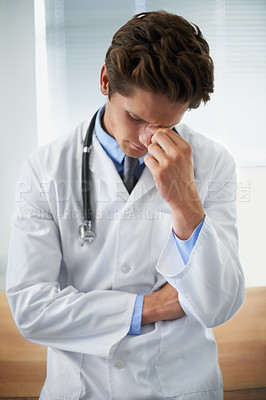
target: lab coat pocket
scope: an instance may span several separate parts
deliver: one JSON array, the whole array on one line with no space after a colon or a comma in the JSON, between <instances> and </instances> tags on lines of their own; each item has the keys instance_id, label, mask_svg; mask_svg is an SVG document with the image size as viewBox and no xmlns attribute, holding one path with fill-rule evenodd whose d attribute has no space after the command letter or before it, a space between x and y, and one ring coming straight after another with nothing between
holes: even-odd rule
<instances>
[{"instance_id":1,"label":"lab coat pocket","mask_svg":"<svg viewBox=\"0 0 266 400\"><path fill-rule=\"evenodd\" d=\"M191 317L186 316L173 321L166 321L157 323L161 335L160 350L155 365L160 384L165 397L172 397L191 393L215 390L221 390L222 384L219 367L217 361L217 346L211 330L206 329L205 327Z\"/></svg>"},{"instance_id":2,"label":"lab coat pocket","mask_svg":"<svg viewBox=\"0 0 266 400\"><path fill-rule=\"evenodd\" d=\"M80 373L83 360L83 355L79 353L67 352L52 348L48 348L47 359L47 376L43 390L43 398L41 395L40 399L45 398L56 400L79 400L82 389L82 383Z\"/></svg>"}]
</instances>

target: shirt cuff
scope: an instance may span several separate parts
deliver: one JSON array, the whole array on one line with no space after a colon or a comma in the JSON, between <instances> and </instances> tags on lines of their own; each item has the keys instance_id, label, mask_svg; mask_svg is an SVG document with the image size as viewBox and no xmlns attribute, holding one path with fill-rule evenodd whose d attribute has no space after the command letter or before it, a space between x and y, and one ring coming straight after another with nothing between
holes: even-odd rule
<instances>
[{"instance_id":1,"label":"shirt cuff","mask_svg":"<svg viewBox=\"0 0 266 400\"><path fill-rule=\"evenodd\" d=\"M139 335L140 333L141 327L142 313L143 307L144 295L138 295L136 298L135 304L132 316L131 325L128 334L133 335Z\"/></svg>"},{"instance_id":2,"label":"shirt cuff","mask_svg":"<svg viewBox=\"0 0 266 400\"><path fill-rule=\"evenodd\" d=\"M174 238L179 251L185 265L188 263L191 254L198 237L203 224L205 219L205 216L204 218L194 230L192 234L189 239L185 240L182 240L177 237L173 231L173 234Z\"/></svg>"}]
</instances>

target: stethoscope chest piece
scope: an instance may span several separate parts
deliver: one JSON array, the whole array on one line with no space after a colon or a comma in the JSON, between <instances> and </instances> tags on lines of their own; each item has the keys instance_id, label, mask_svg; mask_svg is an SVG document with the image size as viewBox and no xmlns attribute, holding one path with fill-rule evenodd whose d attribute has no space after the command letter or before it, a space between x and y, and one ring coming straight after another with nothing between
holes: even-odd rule
<instances>
[{"instance_id":1,"label":"stethoscope chest piece","mask_svg":"<svg viewBox=\"0 0 266 400\"><path fill-rule=\"evenodd\" d=\"M79 237L81 246L82 246L88 241L89 243L93 241L95 239L96 235L96 234L92 229L92 225L91 221L84 221L84 224L81 224L79 227Z\"/></svg>"}]
</instances>

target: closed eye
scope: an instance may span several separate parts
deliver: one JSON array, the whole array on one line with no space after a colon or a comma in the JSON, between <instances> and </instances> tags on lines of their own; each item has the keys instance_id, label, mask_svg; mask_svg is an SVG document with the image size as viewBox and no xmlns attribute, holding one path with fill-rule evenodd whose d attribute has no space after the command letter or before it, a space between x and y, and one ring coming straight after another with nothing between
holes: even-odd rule
<instances>
[{"instance_id":1,"label":"closed eye","mask_svg":"<svg viewBox=\"0 0 266 400\"><path fill-rule=\"evenodd\" d=\"M135 117L129 113L130 118L134 121L140 123L147 123L143 120Z\"/></svg>"},{"instance_id":2,"label":"closed eye","mask_svg":"<svg viewBox=\"0 0 266 400\"><path fill-rule=\"evenodd\" d=\"M137 123L141 123L145 124L152 125L152 124L146 121L139 118L135 117L130 113L128 113L129 116L131 120L135 121ZM171 129L181 121L179 121L175 123L167 126L161 126L161 128Z\"/></svg>"}]
</instances>

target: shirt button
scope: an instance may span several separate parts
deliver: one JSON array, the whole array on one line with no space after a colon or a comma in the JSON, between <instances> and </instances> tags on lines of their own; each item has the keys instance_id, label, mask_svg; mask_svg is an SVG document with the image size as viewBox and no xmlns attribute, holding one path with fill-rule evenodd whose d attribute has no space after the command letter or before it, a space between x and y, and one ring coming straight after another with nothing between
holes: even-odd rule
<instances>
[{"instance_id":1,"label":"shirt button","mask_svg":"<svg viewBox=\"0 0 266 400\"><path fill-rule=\"evenodd\" d=\"M121 267L121 271L125 274L129 273L131 269L131 268L129 264L125 264Z\"/></svg>"},{"instance_id":2,"label":"shirt button","mask_svg":"<svg viewBox=\"0 0 266 400\"><path fill-rule=\"evenodd\" d=\"M114 364L114 367L118 369L123 369L125 367L125 363L121 360L117 360Z\"/></svg>"}]
</instances>

